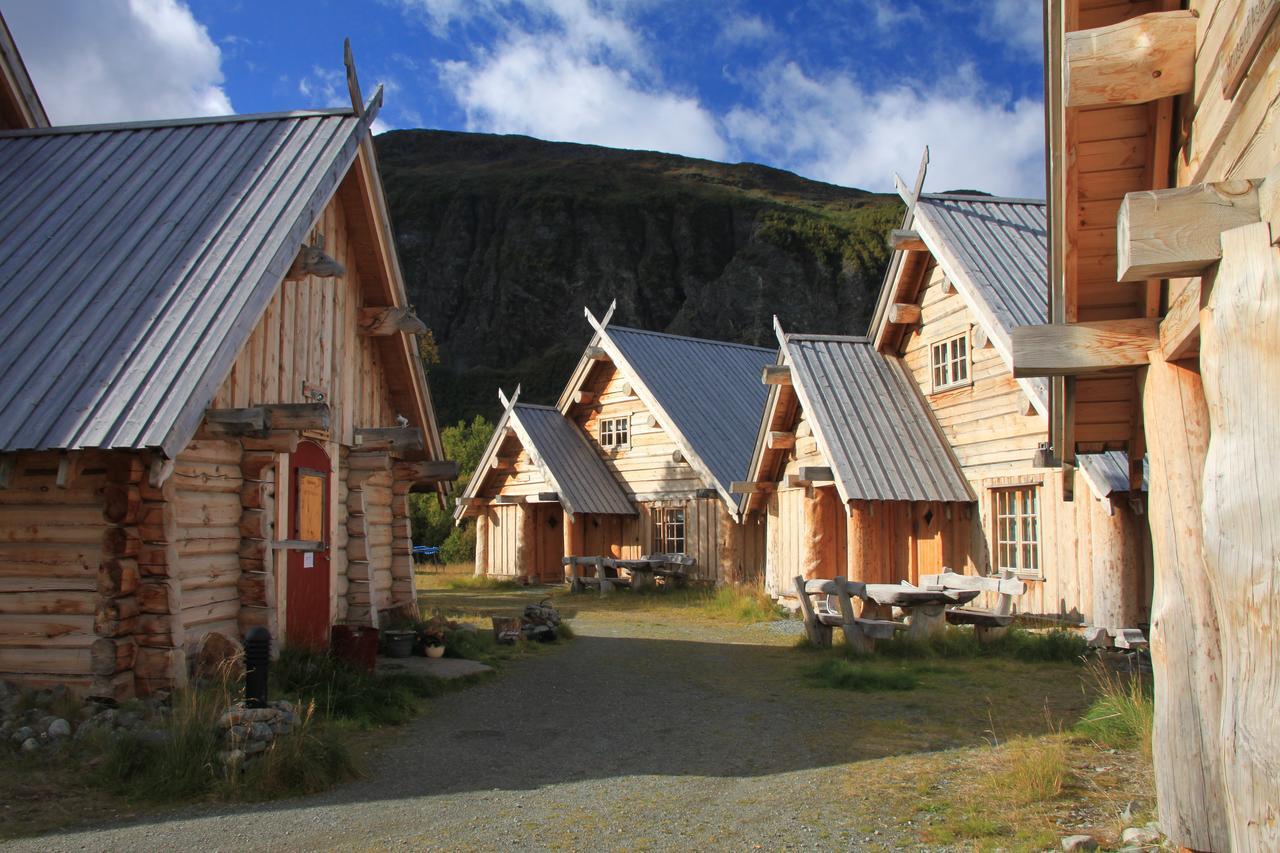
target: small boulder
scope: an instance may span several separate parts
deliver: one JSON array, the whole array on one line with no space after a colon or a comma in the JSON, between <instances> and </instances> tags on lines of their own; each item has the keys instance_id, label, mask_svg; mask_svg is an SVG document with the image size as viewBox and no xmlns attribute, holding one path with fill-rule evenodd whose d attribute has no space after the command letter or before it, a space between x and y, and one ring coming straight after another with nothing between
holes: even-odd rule
<instances>
[{"instance_id":1,"label":"small boulder","mask_svg":"<svg viewBox=\"0 0 1280 853\"><path fill-rule=\"evenodd\" d=\"M11 739L20 744L34 736L36 732L31 726L22 726L12 733Z\"/></svg>"},{"instance_id":2,"label":"small boulder","mask_svg":"<svg viewBox=\"0 0 1280 853\"><path fill-rule=\"evenodd\" d=\"M65 719L57 718L50 723L47 729L47 733L50 738L63 738L70 737L72 733L72 729L70 723Z\"/></svg>"},{"instance_id":3,"label":"small boulder","mask_svg":"<svg viewBox=\"0 0 1280 853\"><path fill-rule=\"evenodd\" d=\"M25 753L29 753L34 752L39 749L39 742L34 737L30 737L21 743L21 750Z\"/></svg>"},{"instance_id":4,"label":"small boulder","mask_svg":"<svg viewBox=\"0 0 1280 853\"><path fill-rule=\"evenodd\" d=\"M1155 829L1150 827L1132 827L1122 830L1122 840L1125 846L1138 848L1157 847L1161 841L1161 833Z\"/></svg>"},{"instance_id":5,"label":"small boulder","mask_svg":"<svg viewBox=\"0 0 1280 853\"><path fill-rule=\"evenodd\" d=\"M252 740L269 741L273 739L274 735L271 725L264 722L254 722L250 730L250 736Z\"/></svg>"},{"instance_id":6,"label":"small boulder","mask_svg":"<svg viewBox=\"0 0 1280 853\"><path fill-rule=\"evenodd\" d=\"M1079 834L1066 837L1061 840L1061 844L1062 850L1066 853L1086 853L1097 850L1098 842L1093 837L1088 835Z\"/></svg>"}]
</instances>

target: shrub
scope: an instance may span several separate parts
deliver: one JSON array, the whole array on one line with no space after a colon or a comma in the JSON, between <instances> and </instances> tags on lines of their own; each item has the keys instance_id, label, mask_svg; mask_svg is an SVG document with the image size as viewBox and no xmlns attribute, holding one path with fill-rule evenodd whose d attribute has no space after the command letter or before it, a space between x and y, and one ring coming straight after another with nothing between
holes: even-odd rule
<instances>
[{"instance_id":1,"label":"shrub","mask_svg":"<svg viewBox=\"0 0 1280 853\"><path fill-rule=\"evenodd\" d=\"M350 721L362 726L404 723L416 715L420 700L440 693L440 684L436 680L407 673L371 674L352 664L327 654L286 647L271 668L272 679L276 692L298 699L303 704L313 703L321 716Z\"/></svg>"},{"instance_id":2,"label":"shrub","mask_svg":"<svg viewBox=\"0 0 1280 853\"><path fill-rule=\"evenodd\" d=\"M863 692L890 690L902 691L915 689L919 684L919 680L913 673L903 670L892 670L864 663L855 663L834 657L822 662L810 671L811 678L824 686L847 690Z\"/></svg>"},{"instance_id":3,"label":"shrub","mask_svg":"<svg viewBox=\"0 0 1280 853\"><path fill-rule=\"evenodd\" d=\"M336 784L357 778L359 774L346 744L345 736L347 727L340 724L325 724L316 719L314 704L301 710L301 721L289 736L279 739L247 767L242 778L232 781L228 786L233 795L248 799L262 799L316 793Z\"/></svg>"},{"instance_id":4,"label":"shrub","mask_svg":"<svg viewBox=\"0 0 1280 853\"><path fill-rule=\"evenodd\" d=\"M1112 748L1140 748L1143 754L1150 760L1154 705L1150 682L1137 675L1128 677L1113 671L1100 661L1091 665L1090 670L1100 694L1075 727L1075 731L1101 745Z\"/></svg>"}]
</instances>

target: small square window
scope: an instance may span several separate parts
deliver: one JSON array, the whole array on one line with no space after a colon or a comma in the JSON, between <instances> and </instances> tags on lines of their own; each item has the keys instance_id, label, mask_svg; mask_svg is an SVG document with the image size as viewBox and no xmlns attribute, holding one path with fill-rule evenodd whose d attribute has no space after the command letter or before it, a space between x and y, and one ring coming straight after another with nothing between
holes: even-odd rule
<instances>
[{"instance_id":1,"label":"small square window","mask_svg":"<svg viewBox=\"0 0 1280 853\"><path fill-rule=\"evenodd\" d=\"M1039 542L1039 517L1038 486L992 490L995 532L995 568L997 572L1008 570L1025 577L1037 578L1041 577Z\"/></svg>"},{"instance_id":2,"label":"small square window","mask_svg":"<svg viewBox=\"0 0 1280 853\"><path fill-rule=\"evenodd\" d=\"M684 509L663 509L654 510L654 521L655 525L654 538L655 551L662 553L668 553L681 554L685 553L685 516Z\"/></svg>"},{"instance_id":3,"label":"small square window","mask_svg":"<svg viewBox=\"0 0 1280 853\"><path fill-rule=\"evenodd\" d=\"M621 449L629 446L629 417L618 417L616 418L602 418L599 423L599 442L601 447L609 449Z\"/></svg>"},{"instance_id":4,"label":"small square window","mask_svg":"<svg viewBox=\"0 0 1280 853\"><path fill-rule=\"evenodd\" d=\"M969 375L969 357L968 334L963 334L932 344L931 349L932 391L936 392L968 384L970 380Z\"/></svg>"}]
</instances>

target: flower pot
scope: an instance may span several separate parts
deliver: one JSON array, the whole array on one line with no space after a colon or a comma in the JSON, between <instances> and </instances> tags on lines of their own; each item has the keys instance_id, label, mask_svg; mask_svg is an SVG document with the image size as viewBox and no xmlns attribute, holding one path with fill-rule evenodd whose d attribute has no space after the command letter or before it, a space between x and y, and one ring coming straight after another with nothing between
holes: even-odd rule
<instances>
[{"instance_id":1,"label":"flower pot","mask_svg":"<svg viewBox=\"0 0 1280 853\"><path fill-rule=\"evenodd\" d=\"M436 646L426 646L425 650L427 658L439 658L443 657L446 648L442 645L438 645Z\"/></svg>"}]
</instances>

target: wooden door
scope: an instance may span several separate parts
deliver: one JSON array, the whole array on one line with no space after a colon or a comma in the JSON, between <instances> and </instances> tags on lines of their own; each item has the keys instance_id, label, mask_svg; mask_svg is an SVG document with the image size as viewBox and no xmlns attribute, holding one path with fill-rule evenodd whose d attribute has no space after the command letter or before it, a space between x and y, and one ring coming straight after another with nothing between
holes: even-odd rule
<instances>
[{"instance_id":1,"label":"wooden door","mask_svg":"<svg viewBox=\"0 0 1280 853\"><path fill-rule=\"evenodd\" d=\"M944 564L942 531L944 524L944 509L941 504L930 502L917 502L913 508L913 535L915 546L915 558L912 562L911 583L918 584L920 576L941 573Z\"/></svg>"},{"instance_id":2,"label":"wooden door","mask_svg":"<svg viewBox=\"0 0 1280 853\"><path fill-rule=\"evenodd\" d=\"M288 549L287 556L285 637L287 645L318 649L328 648L330 608L329 521L330 509L329 458L323 448L313 442L303 441L290 456L288 539L318 544L319 550Z\"/></svg>"},{"instance_id":3,"label":"wooden door","mask_svg":"<svg viewBox=\"0 0 1280 853\"><path fill-rule=\"evenodd\" d=\"M556 583L563 581L564 571L561 561L564 549L563 522L563 514L561 508L554 504L541 504L536 506L534 518L535 534L534 565L530 572L531 578L543 582Z\"/></svg>"}]
</instances>

